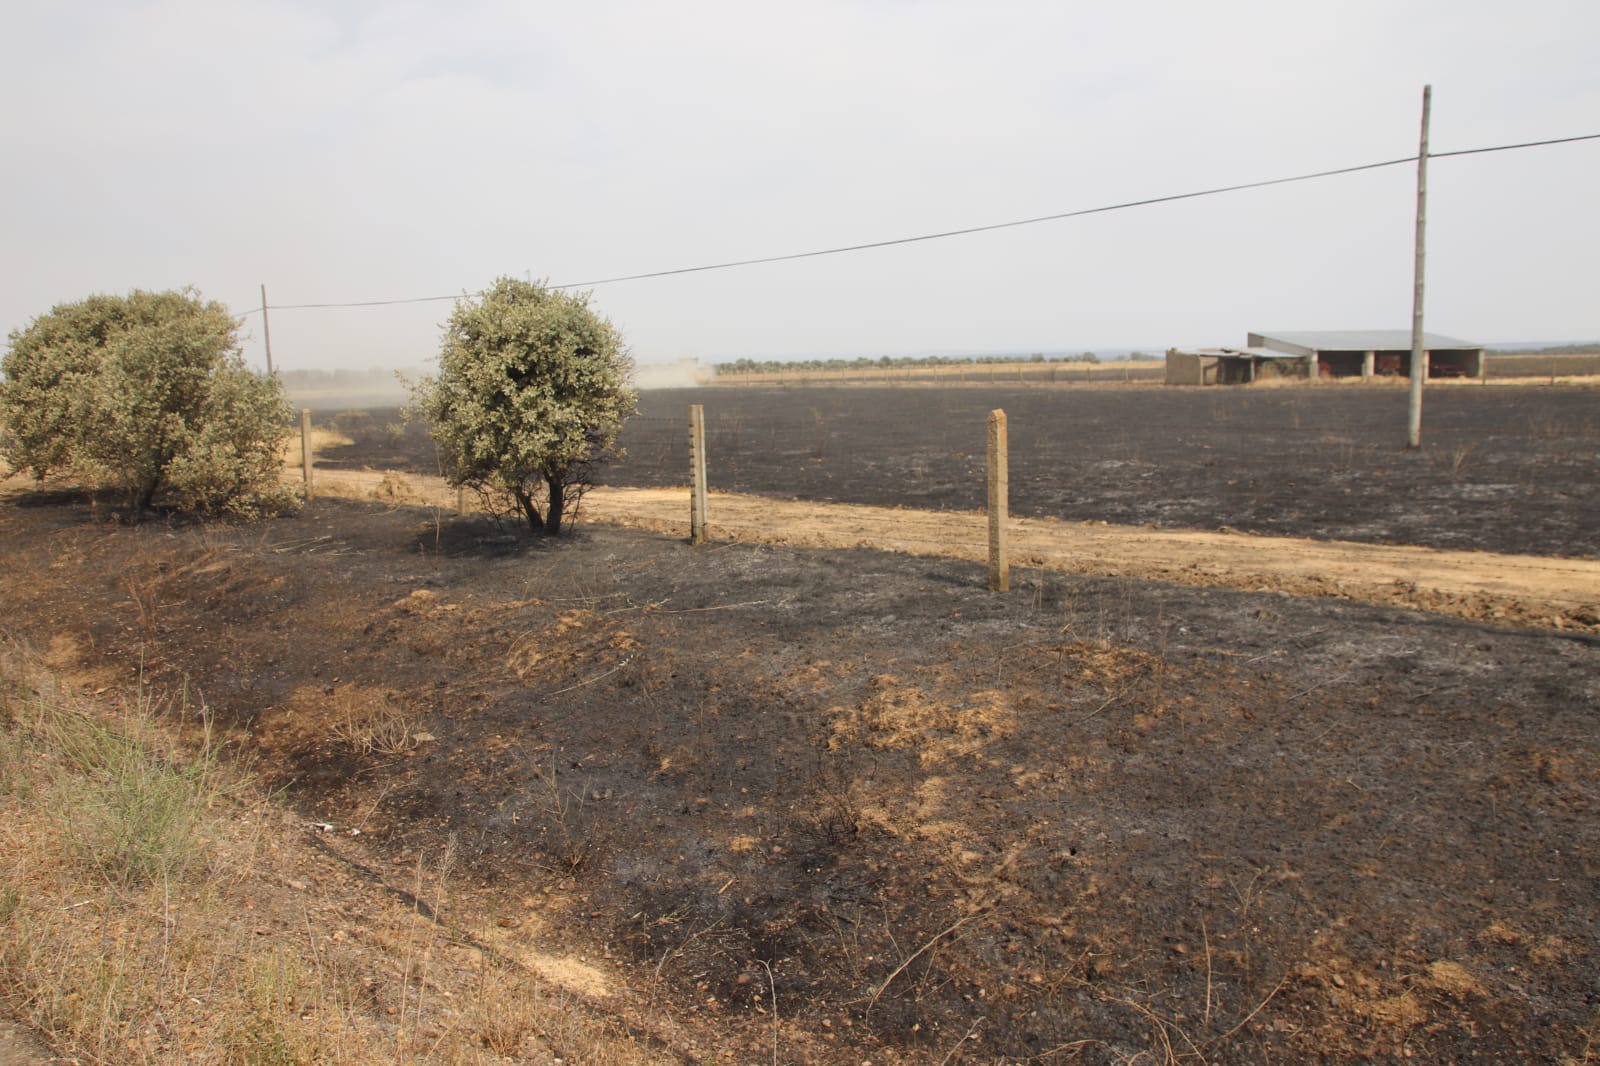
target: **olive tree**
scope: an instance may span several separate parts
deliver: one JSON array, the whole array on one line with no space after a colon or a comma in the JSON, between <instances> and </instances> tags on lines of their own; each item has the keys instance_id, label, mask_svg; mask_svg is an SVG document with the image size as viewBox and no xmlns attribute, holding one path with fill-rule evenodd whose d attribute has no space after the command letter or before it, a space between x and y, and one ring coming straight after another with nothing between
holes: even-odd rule
<instances>
[{"instance_id":1,"label":"olive tree","mask_svg":"<svg viewBox=\"0 0 1600 1066\"><path fill-rule=\"evenodd\" d=\"M0 369L0 421L5 429L0 449L13 468L31 472L39 480L54 472L120 492L137 514L152 506L160 494L182 509L205 513L251 513L285 499L279 484L282 442L289 431L290 410L278 379L254 373L244 364L237 341L238 323L223 305L188 290L95 296L57 307L11 335Z\"/></svg>"},{"instance_id":2,"label":"olive tree","mask_svg":"<svg viewBox=\"0 0 1600 1066\"><path fill-rule=\"evenodd\" d=\"M458 302L445 327L437 375L422 379L414 388L415 405L429 421L449 483L477 491L498 512L519 514L532 532L559 535L567 514L575 510L596 466L614 456L614 442L637 400L629 381L632 363L619 332L589 306L589 294L569 294L513 278L502 278L479 297Z\"/></svg>"}]
</instances>

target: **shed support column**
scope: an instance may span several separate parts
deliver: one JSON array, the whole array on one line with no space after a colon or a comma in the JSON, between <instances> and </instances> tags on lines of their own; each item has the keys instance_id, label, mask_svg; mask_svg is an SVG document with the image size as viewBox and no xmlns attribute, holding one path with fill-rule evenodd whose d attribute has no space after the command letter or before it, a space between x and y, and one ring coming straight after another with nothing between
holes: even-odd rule
<instances>
[{"instance_id":1,"label":"shed support column","mask_svg":"<svg viewBox=\"0 0 1600 1066\"><path fill-rule=\"evenodd\" d=\"M1312 384L1318 383L1320 376L1320 362L1318 354L1314 352L1306 358L1306 362L1308 381Z\"/></svg>"},{"instance_id":2,"label":"shed support column","mask_svg":"<svg viewBox=\"0 0 1600 1066\"><path fill-rule=\"evenodd\" d=\"M1369 380L1375 375L1375 351L1367 351L1363 353L1363 358L1361 376L1363 380Z\"/></svg>"}]
</instances>

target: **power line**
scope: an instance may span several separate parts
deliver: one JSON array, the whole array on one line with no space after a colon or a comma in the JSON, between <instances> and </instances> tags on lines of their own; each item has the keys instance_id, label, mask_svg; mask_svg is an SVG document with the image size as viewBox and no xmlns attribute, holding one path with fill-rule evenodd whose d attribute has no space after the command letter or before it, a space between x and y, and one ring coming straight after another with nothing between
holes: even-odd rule
<instances>
[{"instance_id":1,"label":"power line","mask_svg":"<svg viewBox=\"0 0 1600 1066\"><path fill-rule=\"evenodd\" d=\"M600 279L551 287L556 288L582 287L809 258L902 245L1017 227L1255 188L1382 168L1412 161L1416 158L1402 159L1361 165L1304 175L1273 179L1095 207L1043 216L914 236L776 256L764 257Z\"/></svg>"},{"instance_id":2,"label":"power line","mask_svg":"<svg viewBox=\"0 0 1600 1066\"><path fill-rule=\"evenodd\" d=\"M1447 152L1429 152L1429 159L1479 154L1577 142L1596 139L1600 139L1600 133L1559 138L1490 147L1458 150ZM1414 155L1411 161L1416 160Z\"/></svg>"},{"instance_id":3,"label":"power line","mask_svg":"<svg viewBox=\"0 0 1600 1066\"><path fill-rule=\"evenodd\" d=\"M1130 201L1022 219L899 238L786 254L729 261L547 286L557 290L588 287L835 255L963 236L1266 187L1320 179L1414 163L1419 156L1412 156L1315 172ZM461 299L463 294L378 300L271 305L272 310L322 309L387 306ZM1600 133L1445 152L1429 152L1430 159L1491 153L1600 139ZM244 311L240 317L260 310Z\"/></svg>"}]
</instances>

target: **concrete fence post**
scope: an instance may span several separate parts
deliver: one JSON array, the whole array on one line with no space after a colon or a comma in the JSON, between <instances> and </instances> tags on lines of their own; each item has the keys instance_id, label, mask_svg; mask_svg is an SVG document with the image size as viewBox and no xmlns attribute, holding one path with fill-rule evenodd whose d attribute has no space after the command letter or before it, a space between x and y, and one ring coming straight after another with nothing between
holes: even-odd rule
<instances>
[{"instance_id":1,"label":"concrete fence post","mask_svg":"<svg viewBox=\"0 0 1600 1066\"><path fill-rule=\"evenodd\" d=\"M1006 415L1002 409L995 409L988 415L988 509L989 531L989 588L993 591L1007 591L1009 587L1009 563L1006 539L1006 529L1008 517L1008 440Z\"/></svg>"},{"instance_id":2,"label":"concrete fence post","mask_svg":"<svg viewBox=\"0 0 1600 1066\"><path fill-rule=\"evenodd\" d=\"M704 414L703 405L695 404L689 406L689 426L692 487L691 492L690 539L696 545L706 540L707 513L707 485Z\"/></svg>"},{"instance_id":3,"label":"concrete fence post","mask_svg":"<svg viewBox=\"0 0 1600 1066\"><path fill-rule=\"evenodd\" d=\"M304 496L308 500L312 497L313 463L313 452L311 438L311 413L309 408L302 408L300 414L301 443L303 475Z\"/></svg>"}]
</instances>

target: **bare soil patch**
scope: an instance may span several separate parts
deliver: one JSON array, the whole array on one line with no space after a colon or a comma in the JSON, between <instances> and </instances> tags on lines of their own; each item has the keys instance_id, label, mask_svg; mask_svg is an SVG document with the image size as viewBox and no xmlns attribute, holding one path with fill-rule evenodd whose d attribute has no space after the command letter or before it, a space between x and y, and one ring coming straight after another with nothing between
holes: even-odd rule
<instances>
[{"instance_id":1,"label":"bare soil patch","mask_svg":"<svg viewBox=\"0 0 1600 1066\"><path fill-rule=\"evenodd\" d=\"M0 1066L41 1066L58 1061L51 1056L48 1050L32 1032L0 1019Z\"/></svg>"}]
</instances>

